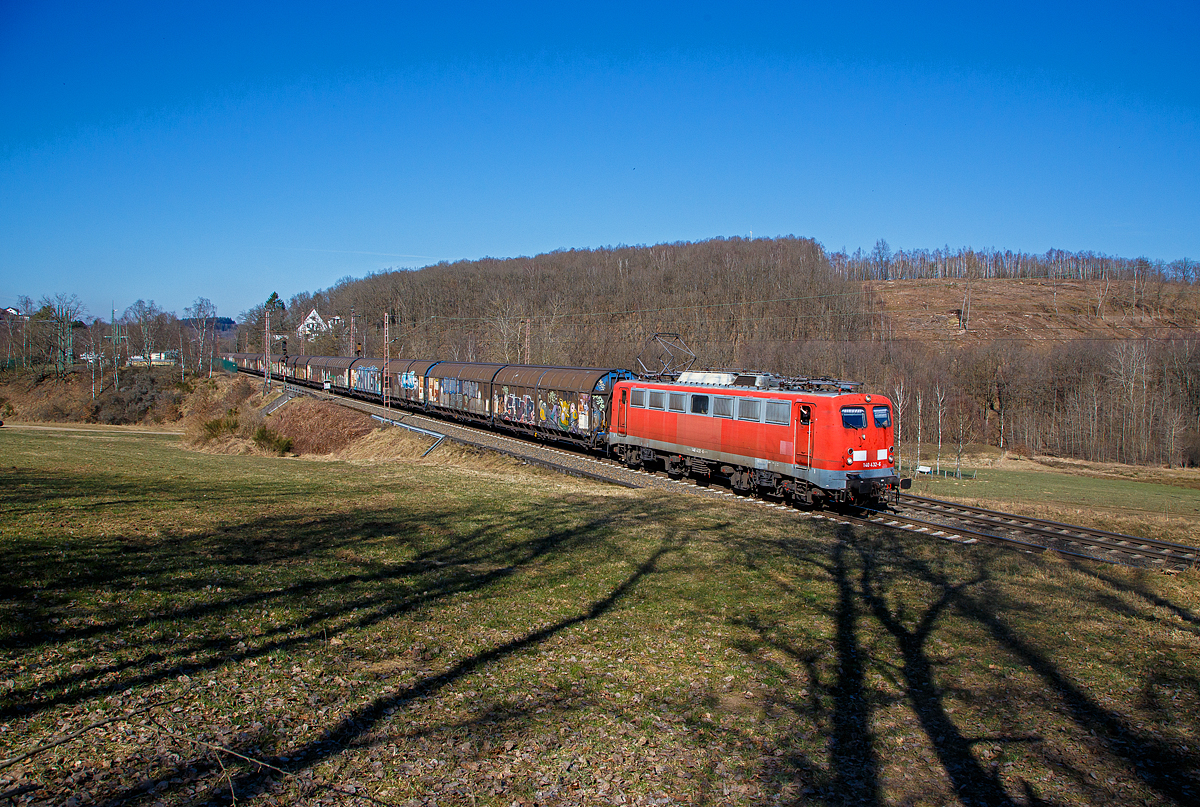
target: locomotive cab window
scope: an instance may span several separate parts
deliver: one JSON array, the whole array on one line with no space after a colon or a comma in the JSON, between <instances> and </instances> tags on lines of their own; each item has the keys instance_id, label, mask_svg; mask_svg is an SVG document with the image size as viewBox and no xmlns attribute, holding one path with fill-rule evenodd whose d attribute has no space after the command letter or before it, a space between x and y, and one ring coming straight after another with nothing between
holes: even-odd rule
<instances>
[{"instance_id":1,"label":"locomotive cab window","mask_svg":"<svg viewBox=\"0 0 1200 807\"><path fill-rule=\"evenodd\" d=\"M669 411L681 413L685 411L685 405L686 393L669 393Z\"/></svg>"},{"instance_id":2,"label":"locomotive cab window","mask_svg":"<svg viewBox=\"0 0 1200 807\"><path fill-rule=\"evenodd\" d=\"M873 409L873 414L875 426L879 428L886 428L891 425L890 414L890 409L886 406L875 406Z\"/></svg>"},{"instance_id":3,"label":"locomotive cab window","mask_svg":"<svg viewBox=\"0 0 1200 807\"><path fill-rule=\"evenodd\" d=\"M650 390L649 393L649 399L648 406L650 409L663 410L665 409L664 403L665 393L661 391Z\"/></svg>"},{"instance_id":4,"label":"locomotive cab window","mask_svg":"<svg viewBox=\"0 0 1200 807\"><path fill-rule=\"evenodd\" d=\"M803 425L809 425L811 422L811 407L804 405L800 407L800 423Z\"/></svg>"},{"instance_id":5,"label":"locomotive cab window","mask_svg":"<svg viewBox=\"0 0 1200 807\"><path fill-rule=\"evenodd\" d=\"M785 425L790 422L790 406L789 402L783 401L768 401L766 405L766 415L765 419L767 423Z\"/></svg>"},{"instance_id":6,"label":"locomotive cab window","mask_svg":"<svg viewBox=\"0 0 1200 807\"><path fill-rule=\"evenodd\" d=\"M633 389L631 396L631 406L638 407L645 408L645 389Z\"/></svg>"},{"instance_id":7,"label":"locomotive cab window","mask_svg":"<svg viewBox=\"0 0 1200 807\"><path fill-rule=\"evenodd\" d=\"M865 429L867 425L866 418L866 412L864 407L843 407L841 410L842 418L844 427L848 429Z\"/></svg>"},{"instance_id":8,"label":"locomotive cab window","mask_svg":"<svg viewBox=\"0 0 1200 807\"><path fill-rule=\"evenodd\" d=\"M705 395L691 395L691 414L707 415L709 411L709 396Z\"/></svg>"},{"instance_id":9,"label":"locomotive cab window","mask_svg":"<svg viewBox=\"0 0 1200 807\"><path fill-rule=\"evenodd\" d=\"M714 403L713 413L716 417L733 418L733 397L714 397Z\"/></svg>"},{"instance_id":10,"label":"locomotive cab window","mask_svg":"<svg viewBox=\"0 0 1200 807\"><path fill-rule=\"evenodd\" d=\"M761 421L761 407L762 401L754 399L743 398L739 399L738 416L738 420Z\"/></svg>"}]
</instances>

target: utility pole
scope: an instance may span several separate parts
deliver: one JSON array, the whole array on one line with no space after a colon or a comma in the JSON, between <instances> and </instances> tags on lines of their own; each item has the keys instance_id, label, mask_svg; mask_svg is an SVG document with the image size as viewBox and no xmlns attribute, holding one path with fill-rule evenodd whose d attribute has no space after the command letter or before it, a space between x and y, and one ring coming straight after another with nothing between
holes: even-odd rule
<instances>
[{"instance_id":1,"label":"utility pole","mask_svg":"<svg viewBox=\"0 0 1200 807\"><path fill-rule=\"evenodd\" d=\"M66 352L63 357L64 369L64 374L68 368L73 368L74 362L74 350L73 346L74 340L74 330L72 322L68 316L66 323Z\"/></svg>"},{"instance_id":2,"label":"utility pole","mask_svg":"<svg viewBox=\"0 0 1200 807\"><path fill-rule=\"evenodd\" d=\"M270 349L270 311L268 307L264 309L264 318L265 322L264 331L264 355L265 363L264 386L263 395L266 396L270 389L271 378Z\"/></svg>"},{"instance_id":3,"label":"utility pole","mask_svg":"<svg viewBox=\"0 0 1200 807\"><path fill-rule=\"evenodd\" d=\"M126 336L122 336L120 332L120 325L116 323L115 316L115 307L113 307L111 317L111 334L107 338L113 342L114 386L119 389L119 344L121 340L129 338Z\"/></svg>"},{"instance_id":4,"label":"utility pole","mask_svg":"<svg viewBox=\"0 0 1200 807\"><path fill-rule=\"evenodd\" d=\"M381 380L382 386L382 391L385 402L385 409L390 409L388 365L390 361L390 345L389 336L390 332L389 328L391 316L390 312L385 313L384 327L385 359L383 367L383 375Z\"/></svg>"}]
</instances>

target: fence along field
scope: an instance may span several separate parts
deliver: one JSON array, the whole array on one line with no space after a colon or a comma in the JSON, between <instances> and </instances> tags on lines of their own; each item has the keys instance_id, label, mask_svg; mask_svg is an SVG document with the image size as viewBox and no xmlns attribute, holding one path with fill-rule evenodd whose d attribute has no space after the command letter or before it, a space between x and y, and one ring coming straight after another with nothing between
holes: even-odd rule
<instances>
[{"instance_id":1,"label":"fence along field","mask_svg":"<svg viewBox=\"0 0 1200 807\"><path fill-rule=\"evenodd\" d=\"M117 719L0 771L0 792L49 803L125 800L134 803L377 801L399 804L417 796L462 803L755 803L769 800L1026 803L1195 803L1200 606L1194 573L1174 576L941 544L765 512L741 504L713 505L587 483L460 452L397 464L215 455L188 451L172 436L0 429L7 504L0 518L0 559L7 571L0 607L0 757L10 758L103 720ZM361 440L355 456L372 456L363 443L398 439L377 432Z\"/></svg>"}]
</instances>

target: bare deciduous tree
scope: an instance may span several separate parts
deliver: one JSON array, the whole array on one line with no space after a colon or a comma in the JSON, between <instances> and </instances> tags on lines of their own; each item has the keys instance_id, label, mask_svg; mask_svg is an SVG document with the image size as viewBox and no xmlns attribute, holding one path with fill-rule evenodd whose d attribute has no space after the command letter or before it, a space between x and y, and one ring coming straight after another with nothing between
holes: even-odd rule
<instances>
[{"instance_id":1,"label":"bare deciduous tree","mask_svg":"<svg viewBox=\"0 0 1200 807\"><path fill-rule=\"evenodd\" d=\"M52 366L56 375L65 375L74 365L74 325L85 310L83 304L75 294L60 294L52 296L44 296L40 302L39 318L43 324L49 328L47 344L49 350L48 365Z\"/></svg>"}]
</instances>

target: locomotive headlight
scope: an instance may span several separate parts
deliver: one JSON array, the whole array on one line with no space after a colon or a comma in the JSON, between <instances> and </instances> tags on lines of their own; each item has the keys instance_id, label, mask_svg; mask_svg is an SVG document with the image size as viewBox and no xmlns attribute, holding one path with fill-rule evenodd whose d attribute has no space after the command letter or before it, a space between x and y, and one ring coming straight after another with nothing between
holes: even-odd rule
<instances>
[{"instance_id":1,"label":"locomotive headlight","mask_svg":"<svg viewBox=\"0 0 1200 807\"><path fill-rule=\"evenodd\" d=\"M847 451L846 463L849 465L853 463L853 455L854 451L853 447L849 447Z\"/></svg>"}]
</instances>

